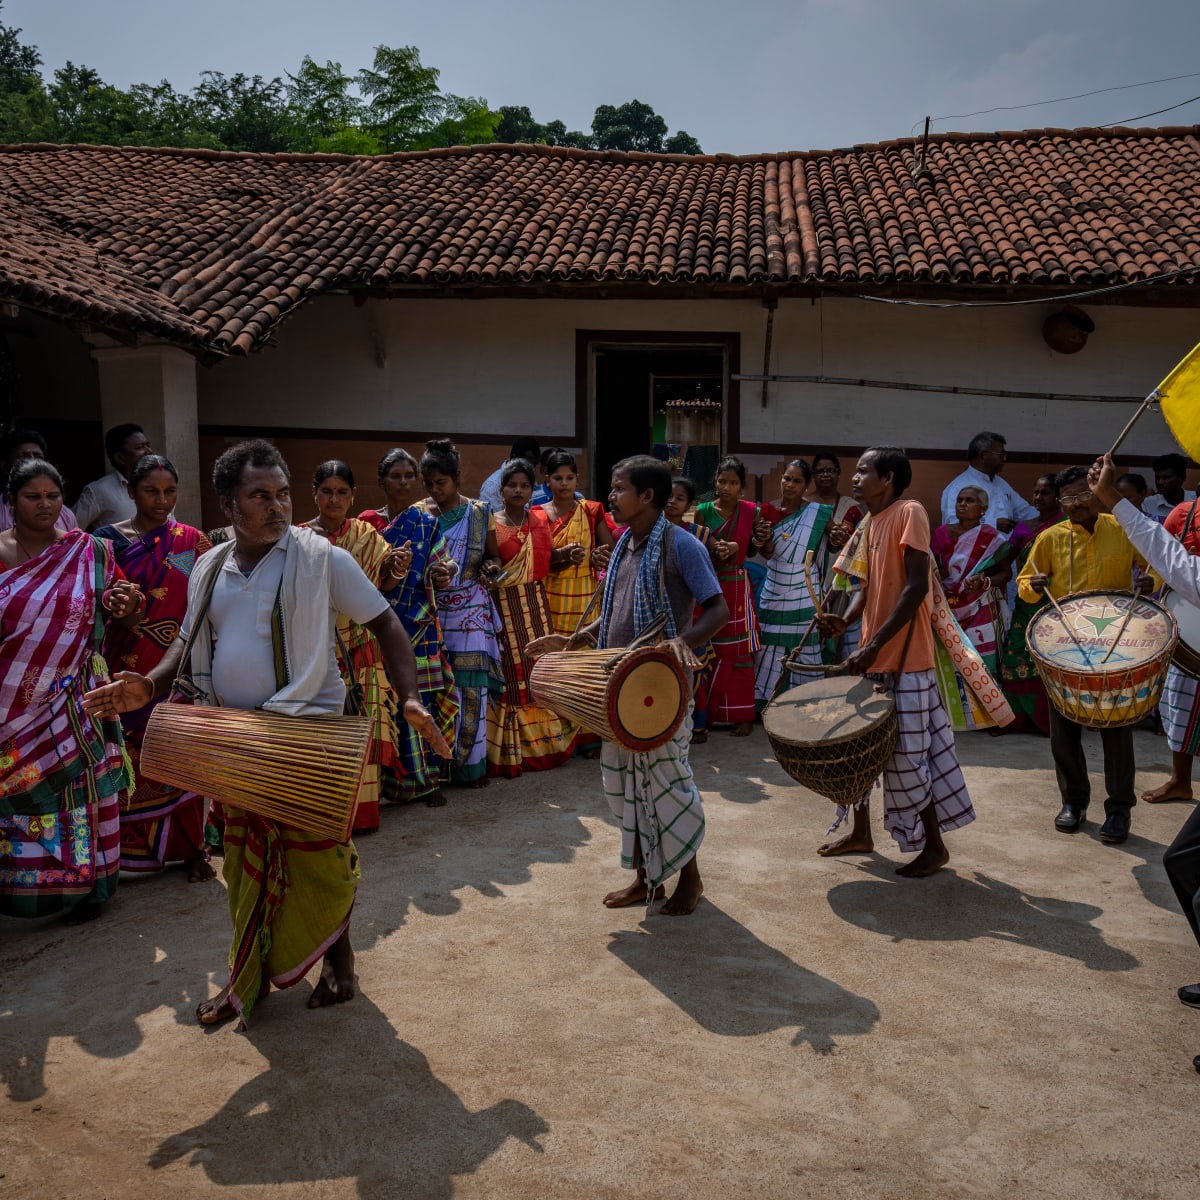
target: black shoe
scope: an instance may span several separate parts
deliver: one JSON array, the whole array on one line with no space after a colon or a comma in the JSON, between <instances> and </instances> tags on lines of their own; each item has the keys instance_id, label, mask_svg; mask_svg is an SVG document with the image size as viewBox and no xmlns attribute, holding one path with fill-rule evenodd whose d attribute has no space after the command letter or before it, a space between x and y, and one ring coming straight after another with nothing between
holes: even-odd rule
<instances>
[{"instance_id":1,"label":"black shoe","mask_svg":"<svg viewBox=\"0 0 1200 1200\"><path fill-rule=\"evenodd\" d=\"M1200 1073L1200 1055L1198 1055L1193 1058L1193 1065L1196 1071Z\"/></svg>"},{"instance_id":2,"label":"black shoe","mask_svg":"<svg viewBox=\"0 0 1200 1200\"><path fill-rule=\"evenodd\" d=\"M1054 821L1055 829L1066 832L1075 832L1083 822L1085 810L1065 802Z\"/></svg>"},{"instance_id":3,"label":"black shoe","mask_svg":"<svg viewBox=\"0 0 1200 1200\"><path fill-rule=\"evenodd\" d=\"M1122 811L1108 815L1100 830L1099 836L1101 841L1110 844L1116 844L1123 843L1128 837L1130 830L1130 815Z\"/></svg>"},{"instance_id":4,"label":"black shoe","mask_svg":"<svg viewBox=\"0 0 1200 1200\"><path fill-rule=\"evenodd\" d=\"M1180 987L1177 994L1180 1002L1187 1006L1200 1009L1200 983Z\"/></svg>"}]
</instances>

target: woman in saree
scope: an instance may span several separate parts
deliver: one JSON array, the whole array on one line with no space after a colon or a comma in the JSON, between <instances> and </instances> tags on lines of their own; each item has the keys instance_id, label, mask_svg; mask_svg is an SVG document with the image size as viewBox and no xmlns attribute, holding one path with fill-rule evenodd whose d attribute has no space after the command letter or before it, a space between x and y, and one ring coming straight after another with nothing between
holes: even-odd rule
<instances>
[{"instance_id":1,"label":"woman in saree","mask_svg":"<svg viewBox=\"0 0 1200 1200\"><path fill-rule=\"evenodd\" d=\"M136 507L132 518L96 529L95 535L111 543L118 567L147 599L141 619L131 628L112 621L106 630L102 652L111 671L135 671L143 675L159 663L177 636L186 610L189 579L197 558L212 547L204 533L172 519L178 492L178 471L166 457L150 453L137 461L128 478L128 491ZM121 869L132 873L161 871L170 863L184 863L189 883L213 879L205 841L208 799L196 793L146 778L140 771L141 746L157 702L121 715L125 743L134 772L134 783L120 814Z\"/></svg>"},{"instance_id":2,"label":"woman in saree","mask_svg":"<svg viewBox=\"0 0 1200 1200\"><path fill-rule=\"evenodd\" d=\"M5 598L0 613L0 914L26 918L62 913L71 925L94 919L117 888L120 854L120 796L132 781L119 722L93 719L82 710L82 693L107 681L108 671L100 652L106 618L134 624L139 618L145 598L121 575L108 544L76 529L66 533L55 528L63 503L63 483L57 469L42 459L27 459L14 466L7 480L7 495L15 523L0 534L0 590Z\"/></svg>"},{"instance_id":3,"label":"woman in saree","mask_svg":"<svg viewBox=\"0 0 1200 1200\"><path fill-rule=\"evenodd\" d=\"M780 483L781 497L767 516L771 532L759 552L768 563L768 574L758 605L762 644L756 658L755 699L759 713L771 699L780 677L784 658L799 646L798 661L818 665L822 662L821 637L815 626L816 613L805 572L806 559L812 554L811 584L820 599L822 582L819 565L824 558L824 545L834 512L832 507L803 499L811 478L811 470L802 458L787 463ZM815 675L796 675L793 682L799 684L819 677Z\"/></svg>"},{"instance_id":4,"label":"woman in saree","mask_svg":"<svg viewBox=\"0 0 1200 1200\"><path fill-rule=\"evenodd\" d=\"M532 702L529 686L529 664L523 649L529 642L555 632L544 585L554 547L547 515L539 505L527 509L535 484L535 468L523 460L508 460L501 469L502 510L495 514L495 538L499 558L486 563L484 569L493 591L502 626L500 648L505 687L503 697L489 699L487 723L488 774L513 778L526 771L551 769L566 762L573 754L576 727Z\"/></svg>"},{"instance_id":5,"label":"woman in saree","mask_svg":"<svg viewBox=\"0 0 1200 1200\"><path fill-rule=\"evenodd\" d=\"M833 508L833 518L830 523L821 565L822 579L833 579L830 573L834 562L865 513L853 499L840 493L840 461L830 451L820 451L812 459L813 482L811 500ZM858 649L862 620L856 620L839 639L825 639L822 648L823 661L828 664L840 662ZM840 580L830 596L831 612L840 613L848 605L852 587L846 580Z\"/></svg>"},{"instance_id":6,"label":"woman in saree","mask_svg":"<svg viewBox=\"0 0 1200 1200\"><path fill-rule=\"evenodd\" d=\"M717 660L706 698L707 727L732 724L734 737L750 734L755 716L755 655L760 647L757 618L744 565L748 552L765 541L765 533L756 527L759 517L758 505L741 498L747 471L738 458L728 457L719 462L714 482L715 500L697 505L695 522L711 530L709 548L730 613L729 622L713 640Z\"/></svg>"},{"instance_id":7,"label":"woman in saree","mask_svg":"<svg viewBox=\"0 0 1200 1200\"><path fill-rule=\"evenodd\" d=\"M458 733L449 772L451 781L477 788L487 787L487 709L489 695L499 696L505 687L500 667L500 622L491 594L481 578L483 561L498 558L491 510L484 501L465 498L461 493L461 459L450 439L429 440L420 461L420 472L429 497L425 505L426 512L435 519L450 558L460 566L456 579L436 592L444 645L450 662L460 705Z\"/></svg>"},{"instance_id":8,"label":"woman in saree","mask_svg":"<svg viewBox=\"0 0 1200 1200\"><path fill-rule=\"evenodd\" d=\"M416 658L420 701L433 715L437 729L452 747L456 741L459 710L459 698L439 623L436 590L447 588L459 572L434 519L424 509L418 462L403 448L393 448L382 457L378 469L379 483L388 501L384 509L360 513L360 519L376 525L389 545L408 554L410 565L401 582L384 592L408 634ZM441 785L446 765L409 725L400 727L398 748L403 770L401 776L385 770L383 781L384 795L406 803L422 798L430 808L447 804Z\"/></svg>"},{"instance_id":9,"label":"woman in saree","mask_svg":"<svg viewBox=\"0 0 1200 1200\"><path fill-rule=\"evenodd\" d=\"M1029 656L1026 644L1026 632L1029 622L1042 605L1024 602L1017 596L1013 604L1012 618L1000 657L1000 680L1005 695L1017 719L1006 728L1006 732L1040 733L1048 738L1050 729L1049 701L1042 680ZM1045 474L1038 477L1031 499L1039 514L1035 521L1019 523L1009 537L1014 556L1013 572L1018 575L1028 558L1037 537L1045 530L1067 518L1061 508L1054 474Z\"/></svg>"},{"instance_id":10,"label":"woman in saree","mask_svg":"<svg viewBox=\"0 0 1200 1200\"><path fill-rule=\"evenodd\" d=\"M716 662L716 655L711 641L692 649L701 666L692 675L692 693L694 701L692 744L704 744L707 740L707 691ZM697 537L706 548L711 540L712 531L706 526L684 521L685 514L691 510L696 500L697 488L693 480L685 476L673 478L670 497L663 511L669 522L678 528ZM694 612L697 619L702 610L698 605Z\"/></svg>"},{"instance_id":11,"label":"woman in saree","mask_svg":"<svg viewBox=\"0 0 1200 1200\"><path fill-rule=\"evenodd\" d=\"M998 674L998 651L1002 633L1001 598L1011 573L1010 547L1002 532L982 521L990 501L984 489L969 484L959 490L955 509L956 521L934 529L929 546L938 568L947 602L958 624L979 653L989 673ZM966 686L947 656L938 655L937 671L953 729L960 731L976 728Z\"/></svg>"},{"instance_id":12,"label":"woman in saree","mask_svg":"<svg viewBox=\"0 0 1200 1200\"><path fill-rule=\"evenodd\" d=\"M598 501L576 499L577 469L574 457L566 451L556 449L548 455L545 467L550 499L541 506L549 521L554 547L550 561L550 572L544 583L555 632L572 635L596 589L598 572L606 566L614 540L605 518L604 505Z\"/></svg>"},{"instance_id":13,"label":"woman in saree","mask_svg":"<svg viewBox=\"0 0 1200 1200\"><path fill-rule=\"evenodd\" d=\"M341 613L337 621L339 667L360 711L372 720L372 736L353 820L353 834L367 834L378 830L381 783L384 770L396 775L402 770L398 749L397 701L385 670L383 653L375 636ZM350 516L356 497L355 477L348 465L339 460L330 460L317 467L313 481L313 499L319 513L307 526L352 555L370 581L384 592L395 587L407 573L410 556L405 550L392 548L370 523Z\"/></svg>"}]
</instances>

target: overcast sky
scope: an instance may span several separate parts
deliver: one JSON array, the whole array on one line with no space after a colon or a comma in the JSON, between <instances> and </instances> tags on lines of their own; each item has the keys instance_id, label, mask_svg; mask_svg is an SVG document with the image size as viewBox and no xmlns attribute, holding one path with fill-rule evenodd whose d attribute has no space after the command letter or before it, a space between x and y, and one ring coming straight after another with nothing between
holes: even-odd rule
<instances>
[{"instance_id":1,"label":"overcast sky","mask_svg":"<svg viewBox=\"0 0 1200 1200\"><path fill-rule=\"evenodd\" d=\"M41 51L46 76L69 59L92 67L116 86L167 79L178 88L191 88L205 69L272 76L296 69L304 55L339 61L350 74L370 63L375 45L416 45L425 65L440 69L442 90L483 97L492 105L528 105L539 122L562 118L569 128L588 130L595 107L636 98L652 105L673 131L684 128L709 152L745 153L837 147L909 136L932 114L935 131L1065 127L1120 122L1200 96L1200 76L1009 112L956 116L1200 71L1200 0L590 0L429 0L202 0L4 0L0 18ZM1140 124L1200 124L1200 99Z\"/></svg>"}]
</instances>

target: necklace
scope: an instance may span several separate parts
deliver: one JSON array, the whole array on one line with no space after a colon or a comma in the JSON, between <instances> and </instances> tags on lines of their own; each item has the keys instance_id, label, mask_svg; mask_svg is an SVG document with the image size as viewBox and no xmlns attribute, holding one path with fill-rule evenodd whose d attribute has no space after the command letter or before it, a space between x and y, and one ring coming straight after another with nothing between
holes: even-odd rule
<instances>
[{"instance_id":1,"label":"necklace","mask_svg":"<svg viewBox=\"0 0 1200 1200\"><path fill-rule=\"evenodd\" d=\"M29 561L42 553L49 546L45 546L35 552L31 553L16 533L15 526L13 532L14 540L24 556L22 562ZM48 545L53 545L57 538L53 538Z\"/></svg>"}]
</instances>

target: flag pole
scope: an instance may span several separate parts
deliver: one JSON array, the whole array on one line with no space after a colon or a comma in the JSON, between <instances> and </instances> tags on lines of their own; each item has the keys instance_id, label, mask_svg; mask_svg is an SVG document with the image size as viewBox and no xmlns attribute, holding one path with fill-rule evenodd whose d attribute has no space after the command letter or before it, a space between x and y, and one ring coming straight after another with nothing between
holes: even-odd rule
<instances>
[{"instance_id":1,"label":"flag pole","mask_svg":"<svg viewBox=\"0 0 1200 1200\"><path fill-rule=\"evenodd\" d=\"M1137 422L1144 413L1150 409L1160 396L1157 387L1144 399L1140 406L1121 432L1109 452L1109 456L1114 456Z\"/></svg>"}]
</instances>

